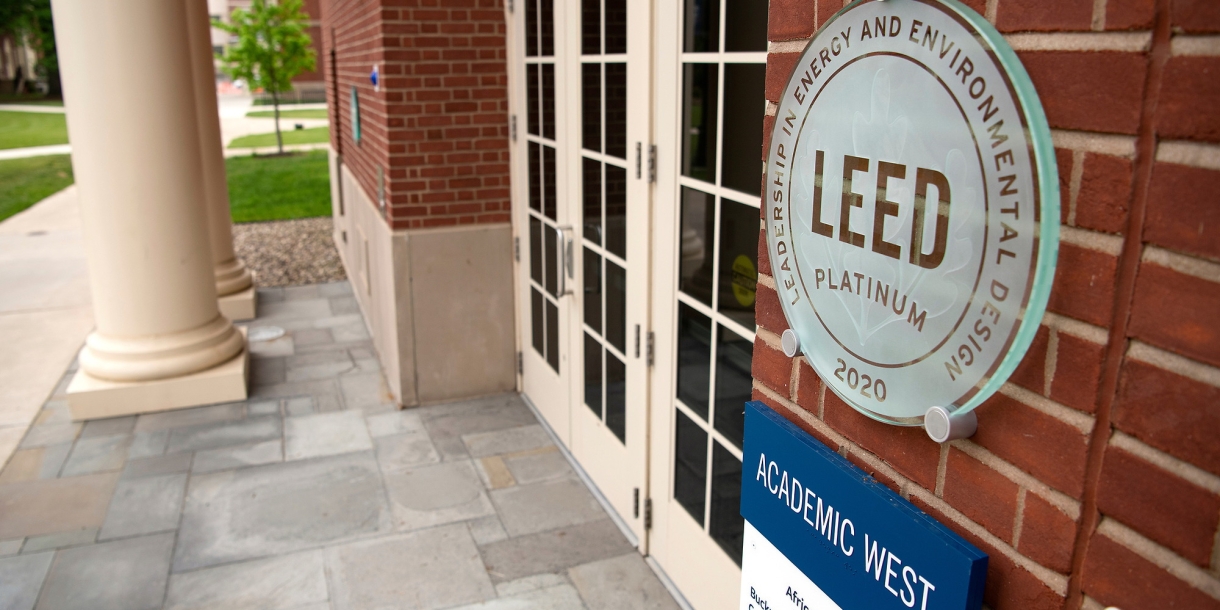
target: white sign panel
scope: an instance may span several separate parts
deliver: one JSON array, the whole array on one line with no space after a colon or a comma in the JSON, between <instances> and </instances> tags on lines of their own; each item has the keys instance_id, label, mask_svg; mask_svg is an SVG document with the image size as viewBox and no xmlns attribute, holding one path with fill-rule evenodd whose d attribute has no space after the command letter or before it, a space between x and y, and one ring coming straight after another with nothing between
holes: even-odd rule
<instances>
[{"instance_id":1,"label":"white sign panel","mask_svg":"<svg viewBox=\"0 0 1220 610\"><path fill-rule=\"evenodd\" d=\"M739 607L743 610L766 610L782 608L797 608L803 610L843 610L778 549L747 521L744 528L741 599Z\"/></svg>"}]
</instances>

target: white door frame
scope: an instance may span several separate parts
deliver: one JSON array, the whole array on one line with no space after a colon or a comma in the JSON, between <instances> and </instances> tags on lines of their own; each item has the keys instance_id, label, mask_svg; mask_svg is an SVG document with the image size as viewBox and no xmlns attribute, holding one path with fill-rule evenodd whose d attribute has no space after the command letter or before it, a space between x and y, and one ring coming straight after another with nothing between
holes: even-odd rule
<instances>
[{"instance_id":1,"label":"white door frame","mask_svg":"<svg viewBox=\"0 0 1220 610\"><path fill-rule=\"evenodd\" d=\"M507 14L508 34L506 38L508 61L510 129L515 137L510 143L510 176L525 179L510 179L511 211L519 269L516 273L517 324L521 357L520 390L530 394L532 404L542 413L555 433L566 445L571 437L567 406L571 398L571 387L567 380L574 363L568 348L573 295L555 297L544 294L543 298L557 305L558 324L546 333L558 332L558 372L533 347L532 326L524 323L532 314L531 229L529 162L530 143L544 141L530 134L530 115L528 105L528 81L525 4L537 0L519 0L513 12ZM566 31L557 25L564 22L566 2L555 2L553 24L554 55L539 61L553 64L556 84L565 82L570 76L564 73L565 64L558 56L565 43ZM554 114L555 140L547 143L555 149L556 169L562 170L561 162L571 145L566 136L569 118L557 102ZM570 173L563 171L556 171L556 193L561 201L570 188ZM556 205L555 227L571 226L570 206ZM561 277L563 268L548 260L543 264L543 279L552 266ZM575 279L558 277L570 291ZM543 230L543 251L550 241Z\"/></svg>"},{"instance_id":2,"label":"white door frame","mask_svg":"<svg viewBox=\"0 0 1220 610\"><path fill-rule=\"evenodd\" d=\"M581 177L583 157L621 167L625 161L627 181L626 261L627 274L626 341L620 354L626 367L626 446L584 404L583 372L584 348L583 298L571 302L577 313L570 316L570 360L579 364L571 367L570 450L637 539L639 549L647 554L649 540L644 527L644 508L648 487L648 337L649 325L651 192L647 159L651 125L650 0L627 0L627 55L605 57L610 62L626 60L628 89L627 108L626 161L595 152L582 152L581 22L575 18L566 24L565 73L573 75L564 83L568 117L566 137L571 146L564 158L569 176ZM567 200L583 222L583 180L575 177L568 182ZM583 254L586 241L579 227L576 232L577 285L584 286ZM606 256L607 263L618 256Z\"/></svg>"}]
</instances>

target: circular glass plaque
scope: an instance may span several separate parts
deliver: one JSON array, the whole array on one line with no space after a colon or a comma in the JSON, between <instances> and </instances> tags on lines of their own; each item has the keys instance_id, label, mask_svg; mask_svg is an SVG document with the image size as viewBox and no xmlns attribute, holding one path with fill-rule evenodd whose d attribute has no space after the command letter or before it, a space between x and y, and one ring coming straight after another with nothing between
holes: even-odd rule
<instances>
[{"instance_id":1,"label":"circular glass plaque","mask_svg":"<svg viewBox=\"0 0 1220 610\"><path fill-rule=\"evenodd\" d=\"M860 0L843 9L821 28L802 55L781 96L768 153L767 190L763 204L772 271L785 315L811 365L841 399L872 418L897 425L921 425L926 411L935 405L954 413L971 410L1000 388L1020 361L1036 333L1048 300L1057 257L1059 210L1058 176L1049 129L1035 90L1014 52L989 22L955 0Z\"/></svg>"}]
</instances>

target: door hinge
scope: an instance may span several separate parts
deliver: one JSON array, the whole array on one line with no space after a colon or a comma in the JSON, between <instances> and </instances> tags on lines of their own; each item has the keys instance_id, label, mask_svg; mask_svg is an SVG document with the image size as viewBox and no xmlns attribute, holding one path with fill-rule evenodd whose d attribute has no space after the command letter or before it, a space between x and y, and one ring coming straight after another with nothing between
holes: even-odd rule
<instances>
[{"instance_id":1,"label":"door hinge","mask_svg":"<svg viewBox=\"0 0 1220 610\"><path fill-rule=\"evenodd\" d=\"M647 335L647 355L646 362L647 366L651 367L654 365L655 357L655 334L653 331L649 331Z\"/></svg>"},{"instance_id":2,"label":"door hinge","mask_svg":"<svg viewBox=\"0 0 1220 610\"><path fill-rule=\"evenodd\" d=\"M643 155L642 150L642 143L637 141L636 146L636 162L635 166L636 172L636 178L637 180L642 178L642 159Z\"/></svg>"},{"instance_id":3,"label":"door hinge","mask_svg":"<svg viewBox=\"0 0 1220 610\"><path fill-rule=\"evenodd\" d=\"M510 117L510 135L511 141L516 142L517 140L517 115L513 113Z\"/></svg>"},{"instance_id":4,"label":"door hinge","mask_svg":"<svg viewBox=\"0 0 1220 610\"><path fill-rule=\"evenodd\" d=\"M507 0L507 10L511 15L514 11L514 1L512 0Z\"/></svg>"},{"instance_id":5,"label":"door hinge","mask_svg":"<svg viewBox=\"0 0 1220 610\"><path fill-rule=\"evenodd\" d=\"M644 529L649 531L652 527L652 502L651 498L644 499Z\"/></svg>"},{"instance_id":6,"label":"door hinge","mask_svg":"<svg viewBox=\"0 0 1220 610\"><path fill-rule=\"evenodd\" d=\"M640 490L638 487L633 489L633 518L639 519L640 514Z\"/></svg>"},{"instance_id":7,"label":"door hinge","mask_svg":"<svg viewBox=\"0 0 1220 610\"><path fill-rule=\"evenodd\" d=\"M519 236L514 236L514 258L516 262L520 262L520 240Z\"/></svg>"},{"instance_id":8,"label":"door hinge","mask_svg":"<svg viewBox=\"0 0 1220 610\"><path fill-rule=\"evenodd\" d=\"M649 159L648 164L649 176L648 183L655 183L656 181L657 146L654 144L649 146Z\"/></svg>"},{"instance_id":9,"label":"door hinge","mask_svg":"<svg viewBox=\"0 0 1220 610\"><path fill-rule=\"evenodd\" d=\"M635 357L639 358L641 354L641 327L638 323L635 326Z\"/></svg>"},{"instance_id":10,"label":"door hinge","mask_svg":"<svg viewBox=\"0 0 1220 610\"><path fill-rule=\"evenodd\" d=\"M517 353L517 366L519 374L523 375L523 352L519 351Z\"/></svg>"}]
</instances>

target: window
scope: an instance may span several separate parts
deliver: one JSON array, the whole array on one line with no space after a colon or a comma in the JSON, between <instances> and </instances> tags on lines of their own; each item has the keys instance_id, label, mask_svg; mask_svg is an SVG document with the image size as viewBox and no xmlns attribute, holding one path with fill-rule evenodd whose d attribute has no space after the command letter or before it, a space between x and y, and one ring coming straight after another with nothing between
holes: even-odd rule
<instances>
[{"instance_id":1,"label":"window","mask_svg":"<svg viewBox=\"0 0 1220 610\"><path fill-rule=\"evenodd\" d=\"M584 268L584 326L586 403L621 441L626 441L626 359L628 332L626 320L627 286L626 236L627 216L627 41L626 0L581 0L581 104L582 136L581 151L583 264Z\"/></svg>"},{"instance_id":2,"label":"window","mask_svg":"<svg viewBox=\"0 0 1220 610\"><path fill-rule=\"evenodd\" d=\"M554 39L554 0L525 0L526 28L527 135L531 279L531 322L532 346L558 374L560 364L558 289L558 230L555 223L557 216L555 78Z\"/></svg>"}]
</instances>

